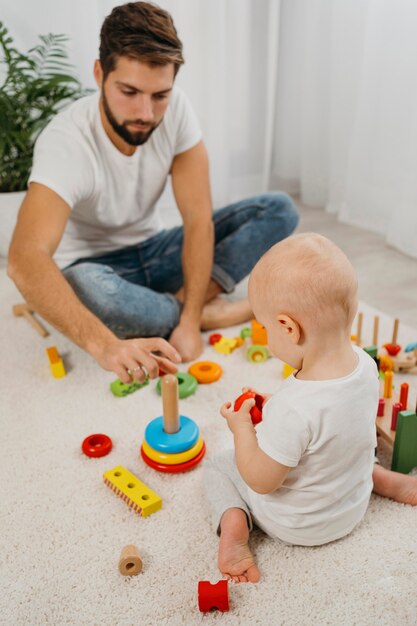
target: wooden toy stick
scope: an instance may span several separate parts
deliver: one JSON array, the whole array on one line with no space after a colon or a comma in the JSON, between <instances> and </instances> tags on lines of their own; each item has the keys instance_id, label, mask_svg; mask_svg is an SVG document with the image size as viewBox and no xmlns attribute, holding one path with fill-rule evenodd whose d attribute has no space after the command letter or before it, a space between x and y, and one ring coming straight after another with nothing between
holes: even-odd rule
<instances>
[{"instance_id":1,"label":"wooden toy stick","mask_svg":"<svg viewBox=\"0 0 417 626\"><path fill-rule=\"evenodd\" d=\"M385 371L384 380L384 398L392 398L392 394L393 372L389 370Z\"/></svg>"},{"instance_id":2,"label":"wooden toy stick","mask_svg":"<svg viewBox=\"0 0 417 626\"><path fill-rule=\"evenodd\" d=\"M360 346L361 344L362 323L363 321L363 313L359 312L358 315L357 325L356 340L356 345Z\"/></svg>"},{"instance_id":3,"label":"wooden toy stick","mask_svg":"<svg viewBox=\"0 0 417 626\"><path fill-rule=\"evenodd\" d=\"M178 389L178 381L177 377L171 374L166 374L161 381L161 386L163 405L163 417L164 431L169 434L173 434L179 431Z\"/></svg>"},{"instance_id":4,"label":"wooden toy stick","mask_svg":"<svg viewBox=\"0 0 417 626\"><path fill-rule=\"evenodd\" d=\"M394 322L393 332L391 344L394 345L396 345L397 341L398 330L399 324L399 319L395 319Z\"/></svg>"},{"instance_id":5,"label":"wooden toy stick","mask_svg":"<svg viewBox=\"0 0 417 626\"><path fill-rule=\"evenodd\" d=\"M22 303L24 304L13 305L13 314L18 317L22 316L26 318L27 320L43 338L49 336L49 333L43 325L37 321L33 315L33 312L26 303Z\"/></svg>"},{"instance_id":6,"label":"wooden toy stick","mask_svg":"<svg viewBox=\"0 0 417 626\"><path fill-rule=\"evenodd\" d=\"M138 550L135 545L131 544L126 546L122 550L118 567L121 574L125 576L133 576L139 574L142 570L143 565Z\"/></svg>"},{"instance_id":7,"label":"wooden toy stick","mask_svg":"<svg viewBox=\"0 0 417 626\"><path fill-rule=\"evenodd\" d=\"M373 333L372 345L377 346L378 344L378 340L379 320L379 316L375 316L374 318Z\"/></svg>"}]
</instances>

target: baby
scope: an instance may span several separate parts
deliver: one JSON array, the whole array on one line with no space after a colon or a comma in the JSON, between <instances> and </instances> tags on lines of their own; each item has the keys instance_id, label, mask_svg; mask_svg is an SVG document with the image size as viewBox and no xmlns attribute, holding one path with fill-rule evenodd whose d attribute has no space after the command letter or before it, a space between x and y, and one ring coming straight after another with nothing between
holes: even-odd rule
<instances>
[{"instance_id":1,"label":"baby","mask_svg":"<svg viewBox=\"0 0 417 626\"><path fill-rule=\"evenodd\" d=\"M248 545L252 520L270 536L294 545L315 546L336 540L350 533L361 520L366 512L373 484L372 475L376 442L375 420L379 395L378 372L374 362L365 351L351 344L350 333L357 306L357 281L353 267L342 251L331 241L315 233L294 235L272 247L260 260L251 273L249 284L249 298L255 318L267 329L270 352L297 370L282 383L275 395L265 397L262 422L254 429L249 412L255 400L246 400L238 411L234 412L230 402L222 406L221 412L234 436L235 450L227 450L206 464L205 484L215 526L220 536L218 564L223 575L237 582L258 582L260 574Z\"/></svg>"}]
</instances>

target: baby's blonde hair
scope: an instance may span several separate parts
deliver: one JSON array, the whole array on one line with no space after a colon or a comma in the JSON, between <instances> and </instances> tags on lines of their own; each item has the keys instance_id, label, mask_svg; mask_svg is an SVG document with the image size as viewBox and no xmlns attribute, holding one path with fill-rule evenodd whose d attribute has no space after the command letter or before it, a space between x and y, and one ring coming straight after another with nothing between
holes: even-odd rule
<instances>
[{"instance_id":1,"label":"baby's blonde hair","mask_svg":"<svg viewBox=\"0 0 417 626\"><path fill-rule=\"evenodd\" d=\"M304 233L289 237L275 245L261 258L252 272L250 280L250 289L259 300L259 305L271 309L272 314L285 313L305 326L321 328L331 325L334 329L339 328L350 329L357 307L357 278L353 267L347 257L338 246L325 237L316 233Z\"/></svg>"}]
</instances>

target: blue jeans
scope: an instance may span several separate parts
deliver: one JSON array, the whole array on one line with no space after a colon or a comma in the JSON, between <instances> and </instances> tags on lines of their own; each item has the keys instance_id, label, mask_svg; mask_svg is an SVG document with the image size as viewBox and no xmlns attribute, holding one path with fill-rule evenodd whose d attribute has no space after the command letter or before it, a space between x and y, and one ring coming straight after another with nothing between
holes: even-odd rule
<instances>
[{"instance_id":1,"label":"blue jeans","mask_svg":"<svg viewBox=\"0 0 417 626\"><path fill-rule=\"evenodd\" d=\"M64 275L81 301L107 326L120 338L159 336L167 338L178 324L181 311L181 303L173 296L183 285L181 257L183 238L183 226L163 231L141 243L97 256L80 259L62 271ZM260 257L274 244L292 233L298 222L298 215L291 198L284 193L269 193L244 200L214 212L215 241L214 262L211 277L226 293L232 292L236 284L248 275Z\"/></svg>"}]
</instances>

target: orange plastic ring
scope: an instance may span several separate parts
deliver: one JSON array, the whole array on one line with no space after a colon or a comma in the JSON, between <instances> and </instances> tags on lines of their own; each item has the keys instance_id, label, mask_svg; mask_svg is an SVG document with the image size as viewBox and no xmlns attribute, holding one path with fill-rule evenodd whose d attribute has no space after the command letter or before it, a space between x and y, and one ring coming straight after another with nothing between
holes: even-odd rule
<instances>
[{"instance_id":1,"label":"orange plastic ring","mask_svg":"<svg viewBox=\"0 0 417 626\"><path fill-rule=\"evenodd\" d=\"M222 368L217 363L208 361L202 361L193 364L188 368L188 373L195 377L200 384L208 384L212 383L216 381L221 377L222 373Z\"/></svg>"}]
</instances>

